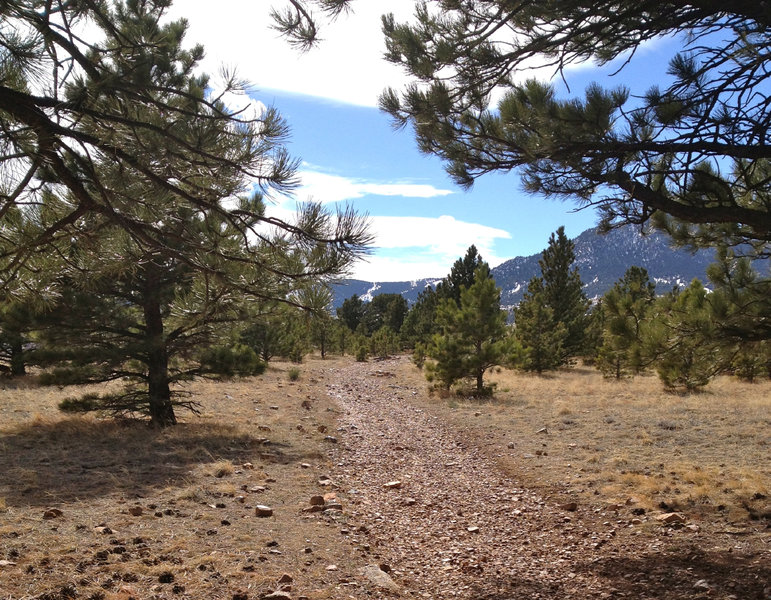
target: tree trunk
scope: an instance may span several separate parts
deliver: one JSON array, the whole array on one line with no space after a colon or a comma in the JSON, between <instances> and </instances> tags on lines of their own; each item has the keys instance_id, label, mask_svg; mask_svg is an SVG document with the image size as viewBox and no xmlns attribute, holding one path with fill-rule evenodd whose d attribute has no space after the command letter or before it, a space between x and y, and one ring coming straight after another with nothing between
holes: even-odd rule
<instances>
[{"instance_id":1,"label":"tree trunk","mask_svg":"<svg viewBox=\"0 0 771 600\"><path fill-rule=\"evenodd\" d=\"M155 272L155 265L149 263L146 269L147 276L145 280L144 301L144 312L146 332L148 379L148 393L149 409L152 425L161 428L177 424L171 400L168 371L168 355L165 341L163 319L161 311L159 275Z\"/></svg>"},{"instance_id":2,"label":"tree trunk","mask_svg":"<svg viewBox=\"0 0 771 600\"><path fill-rule=\"evenodd\" d=\"M22 376L26 374L25 362L24 359L23 344L21 338L13 341L11 347L10 371L12 376Z\"/></svg>"},{"instance_id":3,"label":"tree trunk","mask_svg":"<svg viewBox=\"0 0 771 600\"><path fill-rule=\"evenodd\" d=\"M476 379L476 385L477 393L481 395L484 390L483 379L484 371L485 370L481 368L477 370Z\"/></svg>"}]
</instances>

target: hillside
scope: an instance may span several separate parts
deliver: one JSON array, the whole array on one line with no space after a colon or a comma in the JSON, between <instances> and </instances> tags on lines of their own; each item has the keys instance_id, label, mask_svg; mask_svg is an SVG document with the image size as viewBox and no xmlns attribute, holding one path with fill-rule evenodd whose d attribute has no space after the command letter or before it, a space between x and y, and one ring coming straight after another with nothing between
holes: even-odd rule
<instances>
[{"instance_id":1,"label":"hillside","mask_svg":"<svg viewBox=\"0 0 771 600\"><path fill-rule=\"evenodd\" d=\"M574 239L577 265L588 297L592 298L601 296L623 275L627 268L634 265L646 268L660 291L665 291L676 285L687 285L694 277L706 281L706 268L714 259L714 252L710 250L700 251L694 255L687 251L670 248L666 235L659 233L642 235L636 227L626 227L601 236L595 229L587 230ZM525 291L527 283L532 277L540 274L540 254L513 258L492 269L492 273L498 285L502 290L502 305L515 306L521 299ZM437 278L399 282L369 282L358 280L351 280L334 287L335 307L340 306L344 299L357 295L368 301L374 295L384 293L397 293L403 295L411 305L427 285L436 285Z\"/></svg>"}]
</instances>

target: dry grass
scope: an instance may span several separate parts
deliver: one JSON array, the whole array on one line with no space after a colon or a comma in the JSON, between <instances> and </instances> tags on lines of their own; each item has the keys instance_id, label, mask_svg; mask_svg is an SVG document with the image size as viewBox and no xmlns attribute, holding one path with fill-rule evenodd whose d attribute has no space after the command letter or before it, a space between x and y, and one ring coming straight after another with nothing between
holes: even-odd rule
<instances>
[{"instance_id":1,"label":"dry grass","mask_svg":"<svg viewBox=\"0 0 771 600\"><path fill-rule=\"evenodd\" d=\"M275 364L260 378L223 382L197 382L188 388L202 405L202 416L179 414L181 425L162 432L138 422L61 415L55 408L60 399L89 389L38 388L31 380L3 390L0 405L0 562L0 599L60 599L231 598L240 591L252 599L275 589L282 573L292 573L294 590L312 599L337 597L338 575L325 569L330 564L356 563L350 546L343 543L337 516L302 513L311 495L331 490L318 485L319 476L330 473L323 431L333 430L335 412L326 395L327 373L335 361L312 360L304 365L300 381L287 381L292 364ZM275 514L268 519L254 516L257 504L272 506ZM49 519L43 518L48 509L59 509L62 515Z\"/></svg>"},{"instance_id":2,"label":"dry grass","mask_svg":"<svg viewBox=\"0 0 771 600\"><path fill-rule=\"evenodd\" d=\"M727 377L716 380L704 393L685 396L666 394L655 377L641 377L624 381L607 381L592 369L578 368L541 377L500 370L491 376L498 390L494 398L483 402L455 397L443 402L435 401L432 408L483 441L508 471L523 479L526 485L543 488L550 493L594 503L634 503L643 509L684 510L696 518L722 515L729 520L771 518L771 436L771 382L748 384ZM420 377L414 368L404 376Z\"/></svg>"},{"instance_id":3,"label":"dry grass","mask_svg":"<svg viewBox=\"0 0 771 600\"><path fill-rule=\"evenodd\" d=\"M362 547L367 540L345 516L303 513L311 495L335 489L318 485L319 476L330 474L325 435L334 431L336 410L325 392L338 360L309 360L297 381L289 380L290 364L274 364L263 377L229 382L197 382L188 388L203 407L201 417L184 415L180 425L165 431L150 430L143 423L64 416L55 409L58 400L76 393L71 389L37 388L32 380L0 392L0 562L0 600L132 599L232 599L241 591L251 600L275 588L283 572L293 575L293 597L303 595L313 600L348 597L348 576L358 565L378 559L376 548L366 557ZM768 510L771 383L748 385L723 378L702 395L682 397L665 395L653 377L618 383L606 381L591 371L578 369L543 379L502 371L492 377L499 387L495 398L482 403L453 396L445 399L418 395L413 398L460 429L460 435L486 448L524 486L541 488L548 497L577 499L592 506L632 500L646 510L663 505L686 510L692 518L711 515L741 523ZM396 374L406 384L428 390L422 374L406 362ZM274 508L274 517L256 518L253 507L266 504ZM56 519L43 518L48 509L62 510ZM341 565L340 573L326 570L329 564Z\"/></svg>"}]
</instances>

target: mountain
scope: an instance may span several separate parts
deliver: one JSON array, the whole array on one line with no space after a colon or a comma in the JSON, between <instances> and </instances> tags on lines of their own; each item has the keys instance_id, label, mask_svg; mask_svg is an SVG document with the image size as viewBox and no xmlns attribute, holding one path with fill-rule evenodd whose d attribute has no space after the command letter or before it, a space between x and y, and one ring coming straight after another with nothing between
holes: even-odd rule
<instances>
[{"instance_id":1,"label":"mountain","mask_svg":"<svg viewBox=\"0 0 771 600\"><path fill-rule=\"evenodd\" d=\"M670 248L668 236L658 232L642 235L637 227L625 227L603 235L599 234L596 229L587 230L574 239L576 262L588 298L600 297L622 277L629 266L645 267L660 293L670 290L674 285L685 286L695 278L706 281L706 267L714 261L714 250L703 250L693 254L688 251ZM534 276L540 275L540 253L531 256L513 258L492 269L492 274L502 291L501 303L505 306L514 306L521 300L529 280ZM345 298L356 295L367 301L374 295L385 293L397 293L403 295L411 305L424 288L441 280L435 278L404 282L375 283L351 279L334 287L335 307L340 306Z\"/></svg>"}]
</instances>

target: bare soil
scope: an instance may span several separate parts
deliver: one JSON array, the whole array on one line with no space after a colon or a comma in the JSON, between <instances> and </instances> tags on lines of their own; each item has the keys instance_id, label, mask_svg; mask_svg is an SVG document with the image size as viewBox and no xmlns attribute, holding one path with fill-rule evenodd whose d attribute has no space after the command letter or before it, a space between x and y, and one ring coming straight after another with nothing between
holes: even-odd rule
<instances>
[{"instance_id":1,"label":"bare soil","mask_svg":"<svg viewBox=\"0 0 771 600\"><path fill-rule=\"evenodd\" d=\"M138 422L66 417L56 411L56 402L75 391L24 387L0 391L0 600L163 599L351 598L517 599L598 598L771 599L771 532L762 497L768 495L768 403L751 401L725 440L709 429L705 441L662 405L655 418L681 427L651 429L649 433L677 433L684 449L699 441L725 455L742 449L745 458L720 462L726 480L742 471L744 475L720 501L733 503L723 510L689 501L684 492L646 484L639 498L633 497L635 479L622 480L621 470L636 470L637 459L669 464L668 445L659 439L647 446L629 428L627 449L606 447L625 437L597 439L591 402L583 402L574 379L548 381L548 398L575 399L571 407L544 403L539 417L525 405L544 391L533 381L500 379L498 396L490 402L429 397L423 376L404 358L356 364L347 359L312 360L302 366L299 382L288 381L289 365L276 364L262 378L222 383L198 383L190 388L202 405L202 416L186 416L178 427L157 432ZM631 419L597 381L586 379L615 419ZM693 481L709 499L723 486ZM683 522L661 523L659 515L676 511ZM626 463L600 456L604 453L626 452ZM669 476L678 480L693 471L692 465ZM271 516L257 517L258 505L272 508ZM576 421L561 431L557 419Z\"/></svg>"}]
</instances>

